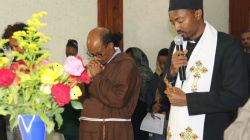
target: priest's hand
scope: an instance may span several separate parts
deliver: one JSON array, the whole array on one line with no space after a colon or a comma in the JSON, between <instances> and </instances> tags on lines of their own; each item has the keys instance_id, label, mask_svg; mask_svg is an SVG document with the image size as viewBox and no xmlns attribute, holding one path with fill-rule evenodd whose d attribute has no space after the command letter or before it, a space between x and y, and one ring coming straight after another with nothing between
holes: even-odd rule
<instances>
[{"instance_id":1,"label":"priest's hand","mask_svg":"<svg viewBox=\"0 0 250 140\"><path fill-rule=\"evenodd\" d=\"M170 71L170 76L175 77L179 71L179 68L183 66L186 66L187 64L187 57L185 56L187 52L187 50L183 51L176 51L172 56Z\"/></svg>"},{"instance_id":2,"label":"priest's hand","mask_svg":"<svg viewBox=\"0 0 250 140\"><path fill-rule=\"evenodd\" d=\"M176 87L172 87L171 90L172 92L171 93L167 93L167 97L169 98L170 103L174 106L186 106L187 104L186 94L180 89Z\"/></svg>"},{"instance_id":3,"label":"priest's hand","mask_svg":"<svg viewBox=\"0 0 250 140\"><path fill-rule=\"evenodd\" d=\"M86 67L87 67L87 72L90 79L97 75L98 74L102 71L103 71L104 68L103 65L102 65L97 61L93 60L89 62Z\"/></svg>"}]
</instances>

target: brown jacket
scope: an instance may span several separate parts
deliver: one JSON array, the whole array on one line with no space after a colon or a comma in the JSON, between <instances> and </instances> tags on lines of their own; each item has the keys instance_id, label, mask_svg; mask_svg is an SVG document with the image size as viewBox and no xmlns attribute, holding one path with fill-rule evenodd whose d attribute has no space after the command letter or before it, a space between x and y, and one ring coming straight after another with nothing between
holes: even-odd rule
<instances>
[{"instance_id":1,"label":"brown jacket","mask_svg":"<svg viewBox=\"0 0 250 140\"><path fill-rule=\"evenodd\" d=\"M140 79L139 72L133 60L128 56L124 53L120 53L109 63L105 67L104 71L94 77L90 85L88 90L90 97L85 100L83 104L84 108L81 116L92 118L115 118L130 119L134 111L139 96L140 86ZM81 121L80 130L80 140L133 140L133 130L131 122L93 122L83 120L85 121Z\"/></svg>"}]
</instances>

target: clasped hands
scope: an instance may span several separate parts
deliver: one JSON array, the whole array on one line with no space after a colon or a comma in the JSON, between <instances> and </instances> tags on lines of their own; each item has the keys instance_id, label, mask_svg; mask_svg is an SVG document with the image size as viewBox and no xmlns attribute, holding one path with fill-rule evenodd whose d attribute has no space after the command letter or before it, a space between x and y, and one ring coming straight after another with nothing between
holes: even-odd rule
<instances>
[{"instance_id":1,"label":"clasped hands","mask_svg":"<svg viewBox=\"0 0 250 140\"><path fill-rule=\"evenodd\" d=\"M90 79L91 79L98 74L104 70L104 66L99 62L95 60L91 60L87 65L87 67L86 65L88 75Z\"/></svg>"},{"instance_id":2,"label":"clasped hands","mask_svg":"<svg viewBox=\"0 0 250 140\"><path fill-rule=\"evenodd\" d=\"M187 104L186 94L179 88L175 87L173 87L169 81L165 77L164 81L166 86L166 88L165 92L170 102L173 106L186 106ZM187 64L187 57L185 56L187 52L187 50L183 51L176 51L172 56L170 71L170 76L174 77L176 76L178 72L180 67L188 65Z\"/></svg>"}]
</instances>

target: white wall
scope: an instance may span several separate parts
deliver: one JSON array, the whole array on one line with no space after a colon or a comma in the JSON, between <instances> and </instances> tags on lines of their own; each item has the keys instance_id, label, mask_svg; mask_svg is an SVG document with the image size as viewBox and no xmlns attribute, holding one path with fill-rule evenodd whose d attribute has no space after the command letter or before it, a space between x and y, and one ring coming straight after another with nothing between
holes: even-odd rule
<instances>
[{"instance_id":1,"label":"white wall","mask_svg":"<svg viewBox=\"0 0 250 140\"><path fill-rule=\"evenodd\" d=\"M168 10L169 0L124 0L124 51L129 47L136 46L142 49L147 55L149 59L152 70L154 70L155 66L156 58L158 51L162 48L168 48L171 42L175 35L175 32L169 22L168 14ZM207 20L219 30L226 32L228 32L229 16L229 0L204 0L204 15L206 20Z\"/></svg>"},{"instance_id":2,"label":"white wall","mask_svg":"<svg viewBox=\"0 0 250 140\"><path fill-rule=\"evenodd\" d=\"M41 20L49 25L42 28L42 32L47 35L51 37L51 41L48 42L47 47L50 51L52 55L50 60L63 63L65 56L65 47L67 40L71 38L77 40L79 44L79 54L86 58L85 54L86 50L86 37L89 31L93 28L97 26L97 0L0 0L0 10L1 8L0 17L0 33L2 34L4 30L8 24L12 24L18 21L21 22L25 22L26 20L31 18L32 14L41 11L47 11L48 15Z\"/></svg>"},{"instance_id":3,"label":"white wall","mask_svg":"<svg viewBox=\"0 0 250 140\"><path fill-rule=\"evenodd\" d=\"M43 32L50 36L52 39L47 45L52 54L51 59L53 61L57 61L62 63L65 58L65 46L67 39L72 38L77 39L79 43L79 53L86 58L86 37L88 32L97 25L97 0L0 0L1 5L0 6L1 11L0 14L0 32L1 34L8 24L12 24L17 21L24 21L30 18L32 14L42 10L48 11L48 15L42 20L49 25L42 29ZM140 47L147 55L149 59L151 68L154 70L157 53L162 48L167 47L168 49L170 43L175 35L175 32L169 22L168 15L168 0L124 0L124 49L133 46ZM220 31L228 32L229 10L229 0L204 0L204 8L205 18Z\"/></svg>"}]
</instances>

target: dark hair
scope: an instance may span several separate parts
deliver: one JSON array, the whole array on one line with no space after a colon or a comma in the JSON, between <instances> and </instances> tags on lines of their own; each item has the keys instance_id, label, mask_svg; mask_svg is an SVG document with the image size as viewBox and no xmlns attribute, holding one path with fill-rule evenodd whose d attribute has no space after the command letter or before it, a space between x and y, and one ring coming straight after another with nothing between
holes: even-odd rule
<instances>
[{"instance_id":1,"label":"dark hair","mask_svg":"<svg viewBox=\"0 0 250 140\"><path fill-rule=\"evenodd\" d=\"M23 23L19 22L18 22L13 25L8 25L3 34L2 35L2 39L10 39L8 38L12 37L13 33L17 31L27 30L26 29L27 25Z\"/></svg>"},{"instance_id":2,"label":"dark hair","mask_svg":"<svg viewBox=\"0 0 250 140\"><path fill-rule=\"evenodd\" d=\"M135 47L131 47L129 48L125 51L127 54L131 54L131 55L135 61L138 66L145 66L149 67L149 63L148 59L146 55L140 48Z\"/></svg>"},{"instance_id":3,"label":"dark hair","mask_svg":"<svg viewBox=\"0 0 250 140\"><path fill-rule=\"evenodd\" d=\"M168 54L168 49L166 48L161 49L158 53L158 56L166 56L167 58Z\"/></svg>"},{"instance_id":4,"label":"dark hair","mask_svg":"<svg viewBox=\"0 0 250 140\"><path fill-rule=\"evenodd\" d=\"M66 45L66 47L71 47L77 50L78 50L78 42L77 41L73 39L69 39Z\"/></svg>"},{"instance_id":5,"label":"dark hair","mask_svg":"<svg viewBox=\"0 0 250 140\"><path fill-rule=\"evenodd\" d=\"M101 33L100 37L102 42L105 46L109 43L111 42L115 44L113 45L116 46L116 47L120 45L119 44L122 38L122 34L120 33L113 33L109 31L110 32L105 32Z\"/></svg>"}]
</instances>

